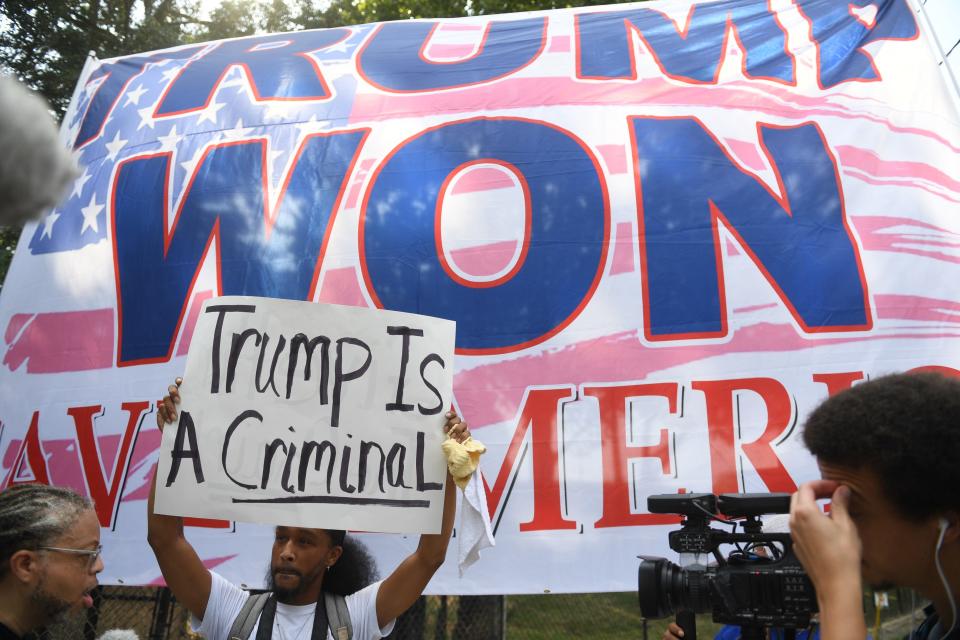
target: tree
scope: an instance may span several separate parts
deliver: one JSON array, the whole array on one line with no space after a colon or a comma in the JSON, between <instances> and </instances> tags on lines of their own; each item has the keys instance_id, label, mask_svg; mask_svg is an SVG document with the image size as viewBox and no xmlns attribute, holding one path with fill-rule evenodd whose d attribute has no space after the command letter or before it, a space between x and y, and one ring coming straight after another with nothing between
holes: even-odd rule
<instances>
[{"instance_id":1,"label":"tree","mask_svg":"<svg viewBox=\"0 0 960 640\"><path fill-rule=\"evenodd\" d=\"M240 0L223 0L220 4L211 14L209 20L202 24L200 30L191 39L200 42L234 37L249 36L258 31L258 18L256 5Z\"/></svg>"},{"instance_id":2,"label":"tree","mask_svg":"<svg viewBox=\"0 0 960 640\"><path fill-rule=\"evenodd\" d=\"M260 25L263 31L267 33L282 32L294 30L293 14L289 5L285 0L272 0L268 3L263 5Z\"/></svg>"},{"instance_id":3,"label":"tree","mask_svg":"<svg viewBox=\"0 0 960 640\"><path fill-rule=\"evenodd\" d=\"M30 0L4 0L0 13L0 66L4 72L12 73L45 97L60 118L64 114L88 53L92 52L100 59L181 44L187 26L196 23L196 7L182 0L93 0L75 1L57 0L41 3Z\"/></svg>"}]
</instances>

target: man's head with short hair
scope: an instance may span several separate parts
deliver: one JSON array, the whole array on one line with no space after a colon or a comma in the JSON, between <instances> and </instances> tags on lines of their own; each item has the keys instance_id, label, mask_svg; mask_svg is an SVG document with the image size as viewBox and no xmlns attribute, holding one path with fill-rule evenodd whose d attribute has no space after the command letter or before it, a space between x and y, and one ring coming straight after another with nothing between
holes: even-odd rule
<instances>
[{"instance_id":1,"label":"man's head with short hair","mask_svg":"<svg viewBox=\"0 0 960 640\"><path fill-rule=\"evenodd\" d=\"M21 634L51 623L70 611L93 605L89 592L97 585L96 574L104 568L99 553L100 528L92 502L68 489L36 484L15 486L0 493L0 620Z\"/></svg>"},{"instance_id":2,"label":"man's head with short hair","mask_svg":"<svg viewBox=\"0 0 960 640\"><path fill-rule=\"evenodd\" d=\"M846 488L845 511L856 528L859 541L862 579L878 590L898 586L913 588L934 601L941 612L948 602L936 562L944 562L949 576L960 564L957 533L960 529L960 497L956 491L960 483L960 380L929 372L889 375L856 385L828 399L808 417L803 439L817 460L822 478Z\"/></svg>"},{"instance_id":3,"label":"man's head with short hair","mask_svg":"<svg viewBox=\"0 0 960 640\"><path fill-rule=\"evenodd\" d=\"M886 375L857 385L828 399L809 415L803 435L805 444L821 463L853 469L869 469L876 474L887 497L903 516L918 519L960 510L960 405L960 379L930 372Z\"/></svg>"}]
</instances>

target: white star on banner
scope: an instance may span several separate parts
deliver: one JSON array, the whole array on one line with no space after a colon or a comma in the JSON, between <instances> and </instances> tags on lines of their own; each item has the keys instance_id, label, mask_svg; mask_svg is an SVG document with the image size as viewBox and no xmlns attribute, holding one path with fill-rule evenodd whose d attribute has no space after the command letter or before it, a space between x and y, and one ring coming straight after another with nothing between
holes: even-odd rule
<instances>
[{"instance_id":1,"label":"white star on banner","mask_svg":"<svg viewBox=\"0 0 960 640\"><path fill-rule=\"evenodd\" d=\"M348 42L350 35L342 40L322 50L323 52L340 53L346 53L348 49Z\"/></svg>"},{"instance_id":2,"label":"white star on banner","mask_svg":"<svg viewBox=\"0 0 960 640\"><path fill-rule=\"evenodd\" d=\"M300 122L295 125L298 130L298 135L302 137L308 134L313 133L320 129L324 128L325 124L319 124L316 114L312 114L308 120L304 122Z\"/></svg>"},{"instance_id":3,"label":"white star on banner","mask_svg":"<svg viewBox=\"0 0 960 640\"><path fill-rule=\"evenodd\" d=\"M109 152L106 157L112 162L115 161L121 150L125 146L128 141L120 138L120 133L118 130L113 141L105 145Z\"/></svg>"},{"instance_id":4,"label":"white star on banner","mask_svg":"<svg viewBox=\"0 0 960 640\"><path fill-rule=\"evenodd\" d=\"M222 133L222 137L226 140L235 140L247 137L253 129L252 127L244 127L242 119L238 119L236 126L232 129L224 130Z\"/></svg>"},{"instance_id":5,"label":"white star on banner","mask_svg":"<svg viewBox=\"0 0 960 640\"><path fill-rule=\"evenodd\" d=\"M85 166L82 174L75 180L71 194L71 198L80 196L84 187L86 183L91 177L87 170L87 167Z\"/></svg>"},{"instance_id":6,"label":"white star on banner","mask_svg":"<svg viewBox=\"0 0 960 640\"><path fill-rule=\"evenodd\" d=\"M90 202L87 206L82 208L81 212L83 216L83 222L80 233L83 234L87 228L91 228L95 232L99 232L98 223L98 217L100 213L104 208L104 205L97 205L95 193L91 198Z\"/></svg>"},{"instance_id":7,"label":"white star on banner","mask_svg":"<svg viewBox=\"0 0 960 640\"><path fill-rule=\"evenodd\" d=\"M162 73L162 84L168 84L178 75L180 71L180 67L173 67L168 69Z\"/></svg>"},{"instance_id":8,"label":"white star on banner","mask_svg":"<svg viewBox=\"0 0 960 640\"><path fill-rule=\"evenodd\" d=\"M147 90L140 83L137 88L137 89L130 91L126 95L126 99L125 106L131 104L138 105L139 100L142 96Z\"/></svg>"},{"instance_id":9,"label":"white star on banner","mask_svg":"<svg viewBox=\"0 0 960 640\"><path fill-rule=\"evenodd\" d=\"M196 153L194 157L189 160L180 163L181 167L185 170L188 176L191 176L193 173L202 156L202 150L201 152Z\"/></svg>"},{"instance_id":10,"label":"white star on banner","mask_svg":"<svg viewBox=\"0 0 960 640\"><path fill-rule=\"evenodd\" d=\"M207 119L215 125L217 124L217 113L225 106L225 103L218 103L214 101L205 108L200 114L197 121L198 124Z\"/></svg>"},{"instance_id":11,"label":"white star on banner","mask_svg":"<svg viewBox=\"0 0 960 640\"><path fill-rule=\"evenodd\" d=\"M52 230L53 226L60 216L60 214L55 212L56 211L51 211L43 220L44 229L41 235L41 238L45 237L52 238Z\"/></svg>"},{"instance_id":12,"label":"white star on banner","mask_svg":"<svg viewBox=\"0 0 960 640\"><path fill-rule=\"evenodd\" d=\"M232 73L219 85L221 89L233 87L244 87L248 84L246 78L242 73L238 72L236 73Z\"/></svg>"},{"instance_id":13,"label":"white star on banner","mask_svg":"<svg viewBox=\"0 0 960 640\"><path fill-rule=\"evenodd\" d=\"M161 151L171 151L175 149L178 143L182 140L184 136L177 134L176 125L174 125L166 136L158 136L157 139L161 144Z\"/></svg>"},{"instance_id":14,"label":"white star on banner","mask_svg":"<svg viewBox=\"0 0 960 640\"><path fill-rule=\"evenodd\" d=\"M269 101L265 108L264 115L264 120L272 120L287 121L293 118L296 113L304 106L298 101L275 100Z\"/></svg>"},{"instance_id":15,"label":"white star on banner","mask_svg":"<svg viewBox=\"0 0 960 640\"><path fill-rule=\"evenodd\" d=\"M145 126L149 126L152 130L154 127L153 112L156 106L154 105L138 110L138 113L140 117L140 122L137 127L138 131Z\"/></svg>"}]
</instances>

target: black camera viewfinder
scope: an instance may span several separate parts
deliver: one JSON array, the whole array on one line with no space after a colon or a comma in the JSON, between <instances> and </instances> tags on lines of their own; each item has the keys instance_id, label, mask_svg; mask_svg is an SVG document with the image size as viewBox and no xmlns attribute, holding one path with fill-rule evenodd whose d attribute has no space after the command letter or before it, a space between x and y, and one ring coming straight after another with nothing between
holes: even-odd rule
<instances>
[{"instance_id":1,"label":"black camera viewfinder","mask_svg":"<svg viewBox=\"0 0 960 640\"><path fill-rule=\"evenodd\" d=\"M658 494L649 496L647 500L647 508L650 513L667 514L680 514L690 517L703 519L717 513L717 499L714 494L704 493L686 493L682 494Z\"/></svg>"},{"instance_id":2,"label":"black camera viewfinder","mask_svg":"<svg viewBox=\"0 0 960 640\"><path fill-rule=\"evenodd\" d=\"M720 512L729 517L754 517L766 514L776 514L789 513L791 495L787 493L726 493L718 495L717 502Z\"/></svg>"}]
</instances>

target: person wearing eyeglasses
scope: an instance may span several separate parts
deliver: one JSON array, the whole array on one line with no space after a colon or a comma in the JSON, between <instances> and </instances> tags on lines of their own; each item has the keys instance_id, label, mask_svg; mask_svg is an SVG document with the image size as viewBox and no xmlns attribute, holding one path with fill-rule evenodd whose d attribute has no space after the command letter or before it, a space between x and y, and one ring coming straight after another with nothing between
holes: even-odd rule
<instances>
[{"instance_id":1,"label":"person wearing eyeglasses","mask_svg":"<svg viewBox=\"0 0 960 640\"><path fill-rule=\"evenodd\" d=\"M97 575L104 567L101 552L99 523L92 501L68 489L38 484L17 485L0 493L0 640L16 640L93 606L91 592L97 585Z\"/></svg>"}]
</instances>

